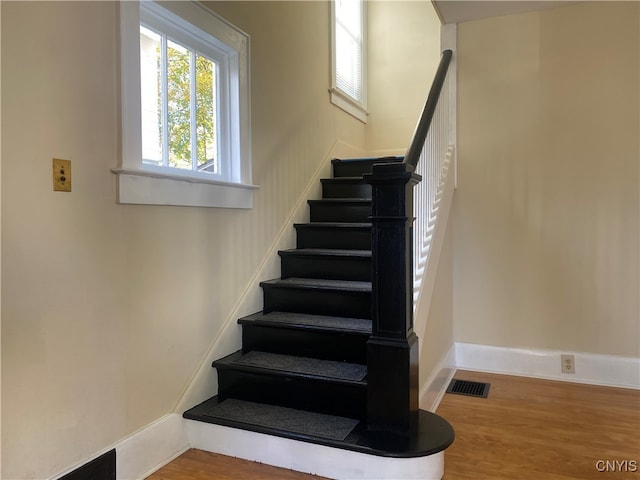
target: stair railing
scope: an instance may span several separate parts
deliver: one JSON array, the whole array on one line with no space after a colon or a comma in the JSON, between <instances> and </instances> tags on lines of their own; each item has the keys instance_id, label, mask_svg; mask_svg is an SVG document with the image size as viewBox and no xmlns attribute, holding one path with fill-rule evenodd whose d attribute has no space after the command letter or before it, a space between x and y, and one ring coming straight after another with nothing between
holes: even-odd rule
<instances>
[{"instance_id":1,"label":"stair railing","mask_svg":"<svg viewBox=\"0 0 640 480\"><path fill-rule=\"evenodd\" d=\"M424 161L420 167L422 174L416 173L416 168L424 158L428 158L431 125L439 105L452 55L452 50L444 50L442 57L421 116L403 162L374 164L371 174L364 177L372 186L372 332L367 347L367 423L369 430L393 433L403 436L409 435L418 428L419 397L418 356L418 338L414 331L413 317L414 301L414 214L419 213L421 219L418 224L420 244L416 257L420 257L423 235L429 227L429 217L434 205L441 166L437 161ZM417 191L417 211L414 213L414 188L424 178L427 187ZM435 124L445 127L448 120L439 120Z\"/></svg>"},{"instance_id":2,"label":"stair railing","mask_svg":"<svg viewBox=\"0 0 640 480\"><path fill-rule=\"evenodd\" d=\"M413 279L413 299L415 312L429 258L434 246L434 228L440 209L450 165L454 152L452 135L454 130L452 125L455 119L452 109L454 102L451 95L456 93L452 87L452 76L448 75L441 82L435 81L434 88L439 88L435 108L430 113L429 127L422 143L418 141L423 137L416 136L406 155L407 161L414 165L422 180L414 189L414 218ZM451 50L446 50L443 55L451 59ZM437 81L441 72L436 73ZM446 75L446 70L441 74Z\"/></svg>"}]
</instances>

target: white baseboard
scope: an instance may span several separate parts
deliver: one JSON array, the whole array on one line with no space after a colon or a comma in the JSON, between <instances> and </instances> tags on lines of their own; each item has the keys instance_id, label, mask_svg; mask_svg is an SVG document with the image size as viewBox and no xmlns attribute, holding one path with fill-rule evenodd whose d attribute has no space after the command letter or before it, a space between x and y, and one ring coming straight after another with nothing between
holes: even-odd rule
<instances>
[{"instance_id":1,"label":"white baseboard","mask_svg":"<svg viewBox=\"0 0 640 480\"><path fill-rule=\"evenodd\" d=\"M178 414L168 414L119 442L115 445L116 451L116 480L142 480L186 451L190 447L185 430L183 418Z\"/></svg>"},{"instance_id":2,"label":"white baseboard","mask_svg":"<svg viewBox=\"0 0 640 480\"><path fill-rule=\"evenodd\" d=\"M50 478L57 479L70 473L89 462L114 449L116 450L116 480L142 480L189 449L189 445L182 416L178 414L168 414L104 449Z\"/></svg>"},{"instance_id":3,"label":"white baseboard","mask_svg":"<svg viewBox=\"0 0 640 480\"><path fill-rule=\"evenodd\" d=\"M420 408L432 412L436 411L456 370L455 344L452 344L447 353L442 357L434 368L431 374L422 388L419 395L420 401Z\"/></svg>"},{"instance_id":4,"label":"white baseboard","mask_svg":"<svg viewBox=\"0 0 640 480\"><path fill-rule=\"evenodd\" d=\"M455 343L455 355L457 368L471 370L515 375L572 382L625 388L640 389L640 358L627 357L566 351L534 349L523 349L463 343ZM572 354L575 358L575 374L565 374L561 372L560 354Z\"/></svg>"},{"instance_id":5,"label":"white baseboard","mask_svg":"<svg viewBox=\"0 0 640 480\"><path fill-rule=\"evenodd\" d=\"M111 449L116 448L116 480L142 480L189 449L194 448L307 473L338 479L401 480L441 480L444 473L444 452L425 457L409 458L398 458L382 457L329 447L211 424L183 419L180 414L168 414L60 475L66 474Z\"/></svg>"},{"instance_id":6,"label":"white baseboard","mask_svg":"<svg viewBox=\"0 0 640 480\"><path fill-rule=\"evenodd\" d=\"M411 458L393 458L376 456L252 432L189 420L185 420L190 444L194 448L307 473L338 479L398 480L403 479L440 480L444 473L444 452L425 457Z\"/></svg>"}]
</instances>

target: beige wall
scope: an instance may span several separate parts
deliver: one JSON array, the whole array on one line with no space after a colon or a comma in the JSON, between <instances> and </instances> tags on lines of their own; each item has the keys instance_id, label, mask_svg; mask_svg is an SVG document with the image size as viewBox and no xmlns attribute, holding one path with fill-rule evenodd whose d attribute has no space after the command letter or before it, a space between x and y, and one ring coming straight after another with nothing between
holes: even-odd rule
<instances>
[{"instance_id":1,"label":"beige wall","mask_svg":"<svg viewBox=\"0 0 640 480\"><path fill-rule=\"evenodd\" d=\"M639 4L635 2L587 2L546 11L459 24L458 29L458 130L459 150L458 189L454 204L454 308L456 341L511 347L533 347L640 357L639 284L639 44Z\"/></svg>"},{"instance_id":2,"label":"beige wall","mask_svg":"<svg viewBox=\"0 0 640 480\"><path fill-rule=\"evenodd\" d=\"M329 59L329 5L321 2L244 3L216 3L213 7L252 36L252 79L253 181L259 186L252 211L115 205L113 169L118 159L117 9L115 3L89 2L2 3L2 364L2 415L3 479L40 479L54 475L173 410L211 346L246 290L259 300L259 287L250 281L314 173L341 139L362 150L365 143L364 125L328 103ZM74 191L70 193L51 192L51 157L71 159Z\"/></svg>"},{"instance_id":3,"label":"beige wall","mask_svg":"<svg viewBox=\"0 0 640 480\"><path fill-rule=\"evenodd\" d=\"M404 154L411 140L413 132L427 97L430 86L440 58L440 22L431 3L427 1L368 1L369 21L369 57L368 103L367 148L371 154Z\"/></svg>"},{"instance_id":4,"label":"beige wall","mask_svg":"<svg viewBox=\"0 0 640 480\"><path fill-rule=\"evenodd\" d=\"M2 255L1 256L2 248L2 237L1 233L2 229L1 216L1 199L2 197L1 192L2 150L1 143L2 137L1 114L0 117L0 271L1 273ZM2 411L2 344L1 340L2 326L2 310L0 307L0 412ZM0 106L2 102L2 91L1 87L2 81L1 71L2 43L1 38L2 36L0 31ZM2 439L0 433L0 477L2 476ZM2 276L0 273L0 305L1 307L2 288L1 290L2 282ZM2 417L0 413L0 432L2 431ZM2 21L2 10L0 7L0 26Z\"/></svg>"}]
</instances>

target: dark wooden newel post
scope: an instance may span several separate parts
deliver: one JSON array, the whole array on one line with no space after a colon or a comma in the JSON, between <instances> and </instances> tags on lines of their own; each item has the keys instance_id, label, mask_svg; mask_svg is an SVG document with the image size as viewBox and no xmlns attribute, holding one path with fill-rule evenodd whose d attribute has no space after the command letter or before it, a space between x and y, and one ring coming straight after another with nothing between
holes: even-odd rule
<instances>
[{"instance_id":1,"label":"dark wooden newel post","mask_svg":"<svg viewBox=\"0 0 640 480\"><path fill-rule=\"evenodd\" d=\"M367 422L369 430L409 435L417 423L418 409L418 339L413 330L413 261L412 257L413 235L413 188L422 178L414 172L414 167L405 163L382 163L374 165L372 173L365 176L365 180L372 185L372 294L373 301L372 321L372 334L368 343L367 359L368 363Z\"/></svg>"}]
</instances>

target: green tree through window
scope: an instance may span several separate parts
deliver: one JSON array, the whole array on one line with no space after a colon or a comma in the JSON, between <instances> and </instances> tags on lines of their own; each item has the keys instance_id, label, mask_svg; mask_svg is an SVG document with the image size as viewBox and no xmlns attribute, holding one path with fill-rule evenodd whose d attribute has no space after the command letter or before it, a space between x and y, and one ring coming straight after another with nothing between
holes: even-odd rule
<instances>
[{"instance_id":1,"label":"green tree through window","mask_svg":"<svg viewBox=\"0 0 640 480\"><path fill-rule=\"evenodd\" d=\"M167 48L167 104L168 144L169 149L168 156L169 167L192 169L191 144L191 97L190 55L188 51L173 42L169 41Z\"/></svg>"},{"instance_id":2,"label":"green tree through window","mask_svg":"<svg viewBox=\"0 0 640 480\"><path fill-rule=\"evenodd\" d=\"M143 115L143 132L155 131L157 134L146 134L157 138L143 138L143 155L147 163L191 170L218 173L217 153L216 110L216 64L208 58L142 26L141 31L141 57L152 59L154 72L150 75L142 75L142 88L143 96L154 96L156 100L147 103L155 104L154 111ZM145 122L155 122L155 128L145 128ZM166 82L163 86L163 70L166 66ZM151 146L150 154L145 154L146 146ZM162 53L166 44L166 58ZM142 42L143 35L150 41ZM146 102L143 97L143 110Z\"/></svg>"}]
</instances>

